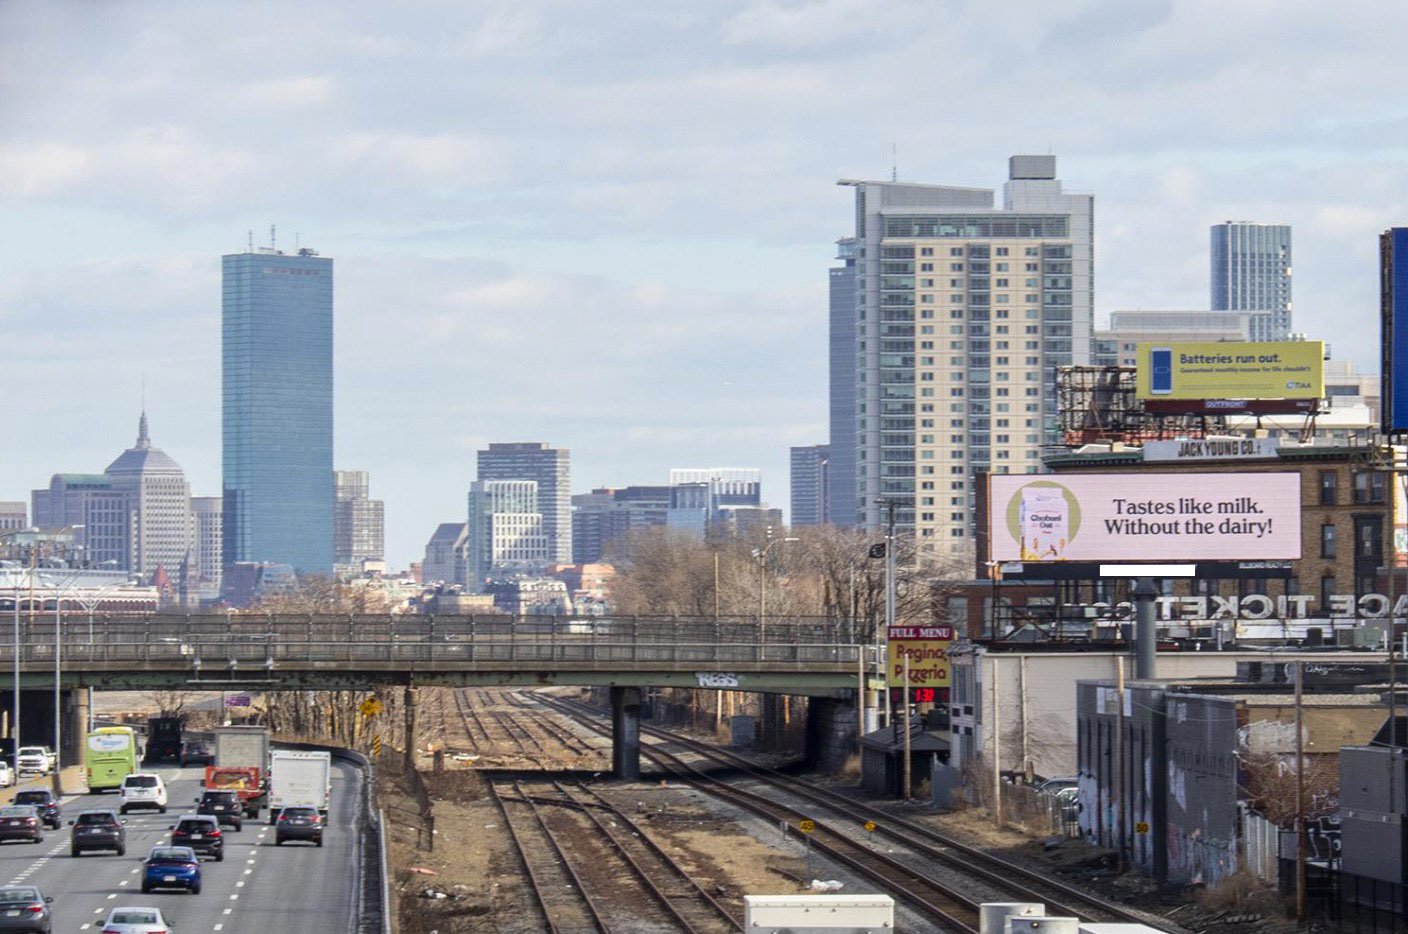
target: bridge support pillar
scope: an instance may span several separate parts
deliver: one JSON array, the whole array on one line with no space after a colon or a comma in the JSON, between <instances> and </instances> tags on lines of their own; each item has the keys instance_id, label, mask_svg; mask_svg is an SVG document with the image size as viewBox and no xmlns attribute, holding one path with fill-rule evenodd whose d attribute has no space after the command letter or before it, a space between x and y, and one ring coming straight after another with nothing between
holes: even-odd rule
<instances>
[{"instance_id":1,"label":"bridge support pillar","mask_svg":"<svg viewBox=\"0 0 1408 934\"><path fill-rule=\"evenodd\" d=\"M407 685L404 690L405 732L404 769L408 773L415 770L416 759L416 688Z\"/></svg>"},{"instance_id":2,"label":"bridge support pillar","mask_svg":"<svg viewBox=\"0 0 1408 934\"><path fill-rule=\"evenodd\" d=\"M610 690L612 714L613 736L612 763L614 777L621 780L636 781L640 779L640 734L641 692L639 688L612 686Z\"/></svg>"}]
</instances>

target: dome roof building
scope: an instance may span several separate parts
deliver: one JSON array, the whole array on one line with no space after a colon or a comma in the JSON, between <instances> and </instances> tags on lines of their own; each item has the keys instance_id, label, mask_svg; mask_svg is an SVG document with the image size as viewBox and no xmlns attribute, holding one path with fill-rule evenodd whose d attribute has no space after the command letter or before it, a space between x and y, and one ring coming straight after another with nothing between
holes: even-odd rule
<instances>
[{"instance_id":1,"label":"dome roof building","mask_svg":"<svg viewBox=\"0 0 1408 934\"><path fill-rule=\"evenodd\" d=\"M142 411L136 445L121 454L104 472L115 488L128 492L132 549L131 569L149 579L159 567L168 574L175 574L188 558L191 545L190 489L183 470L171 457L151 444L146 413Z\"/></svg>"}]
</instances>

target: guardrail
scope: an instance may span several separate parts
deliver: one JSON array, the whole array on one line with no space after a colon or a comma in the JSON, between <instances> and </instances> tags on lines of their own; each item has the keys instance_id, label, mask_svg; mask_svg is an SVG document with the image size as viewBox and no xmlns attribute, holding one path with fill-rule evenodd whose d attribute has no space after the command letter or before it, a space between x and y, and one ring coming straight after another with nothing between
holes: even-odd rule
<instances>
[{"instance_id":1,"label":"guardrail","mask_svg":"<svg viewBox=\"0 0 1408 934\"><path fill-rule=\"evenodd\" d=\"M221 616L102 620L89 637L86 620L66 619L60 649L65 668L122 668L136 664L172 667L237 666L242 668L365 666L516 667L525 664L595 668L662 666L670 667L751 665L778 669L853 666L864 647L853 642L842 621L783 621L624 619L573 620L537 617L227 617ZM19 626L20 664L40 668L53 665L54 623L41 620L25 621ZM0 667L14 659L14 645L0 619Z\"/></svg>"}]
</instances>

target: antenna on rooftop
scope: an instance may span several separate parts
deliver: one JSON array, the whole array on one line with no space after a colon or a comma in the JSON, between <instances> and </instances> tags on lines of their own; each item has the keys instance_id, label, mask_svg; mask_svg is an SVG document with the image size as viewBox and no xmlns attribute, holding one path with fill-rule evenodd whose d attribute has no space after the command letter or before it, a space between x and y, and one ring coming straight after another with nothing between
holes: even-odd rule
<instances>
[{"instance_id":1,"label":"antenna on rooftop","mask_svg":"<svg viewBox=\"0 0 1408 934\"><path fill-rule=\"evenodd\" d=\"M254 249L253 246L252 233L252 229L248 229L247 236L247 252L253 253Z\"/></svg>"},{"instance_id":2,"label":"antenna on rooftop","mask_svg":"<svg viewBox=\"0 0 1408 934\"><path fill-rule=\"evenodd\" d=\"M892 182L897 181L897 143L892 141L892 171L891 178Z\"/></svg>"},{"instance_id":3,"label":"antenna on rooftop","mask_svg":"<svg viewBox=\"0 0 1408 934\"><path fill-rule=\"evenodd\" d=\"M271 249L276 249L276 226L272 224L270 226Z\"/></svg>"},{"instance_id":4,"label":"antenna on rooftop","mask_svg":"<svg viewBox=\"0 0 1408 934\"><path fill-rule=\"evenodd\" d=\"M301 248L301 234L297 232L295 234L295 252L298 252Z\"/></svg>"}]
</instances>

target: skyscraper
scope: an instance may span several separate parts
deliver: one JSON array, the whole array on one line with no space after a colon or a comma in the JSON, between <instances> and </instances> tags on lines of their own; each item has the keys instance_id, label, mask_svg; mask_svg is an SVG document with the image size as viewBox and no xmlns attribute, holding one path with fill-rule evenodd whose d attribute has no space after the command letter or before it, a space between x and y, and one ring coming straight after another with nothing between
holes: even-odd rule
<instances>
[{"instance_id":1,"label":"skyscraper","mask_svg":"<svg viewBox=\"0 0 1408 934\"><path fill-rule=\"evenodd\" d=\"M369 476L366 470L336 470L334 474L334 563L340 572L360 573L362 561L379 560L384 559L384 501L369 499Z\"/></svg>"},{"instance_id":2,"label":"skyscraper","mask_svg":"<svg viewBox=\"0 0 1408 934\"><path fill-rule=\"evenodd\" d=\"M302 572L329 573L333 564L333 261L305 248L290 256L268 247L257 251L223 256L223 392L224 562L283 562Z\"/></svg>"},{"instance_id":3,"label":"skyscraper","mask_svg":"<svg viewBox=\"0 0 1408 934\"><path fill-rule=\"evenodd\" d=\"M105 471L114 489L128 494L129 532L133 550L129 568L147 579L160 567L174 578L190 554L191 502L189 485L180 466L161 450L151 445L147 418L144 411L139 420L139 430L135 445L119 456Z\"/></svg>"},{"instance_id":4,"label":"skyscraper","mask_svg":"<svg viewBox=\"0 0 1408 934\"><path fill-rule=\"evenodd\" d=\"M193 589L199 593L219 597L223 578L223 567L222 498L215 496L191 498L192 528L192 546L189 578L193 580Z\"/></svg>"},{"instance_id":5,"label":"skyscraper","mask_svg":"<svg viewBox=\"0 0 1408 934\"><path fill-rule=\"evenodd\" d=\"M68 527L74 528L74 543L83 547L83 557L93 565L130 570L132 559L130 496L126 491L115 488L113 479L103 474L60 473L52 475L48 489L32 490L33 524L41 530L52 531Z\"/></svg>"},{"instance_id":6,"label":"skyscraper","mask_svg":"<svg viewBox=\"0 0 1408 934\"><path fill-rule=\"evenodd\" d=\"M544 529L547 535L548 561L555 563L572 563L571 491L570 486L570 451L552 448L545 442L514 443L490 443L487 449L477 451L477 479L482 480L534 480L537 484L537 511L541 511Z\"/></svg>"},{"instance_id":7,"label":"skyscraper","mask_svg":"<svg viewBox=\"0 0 1408 934\"><path fill-rule=\"evenodd\" d=\"M1210 279L1211 309L1215 311L1247 311L1255 313L1252 320L1252 340L1286 340L1292 331L1292 276L1291 227L1283 225L1228 221L1210 227Z\"/></svg>"},{"instance_id":8,"label":"skyscraper","mask_svg":"<svg viewBox=\"0 0 1408 934\"><path fill-rule=\"evenodd\" d=\"M1062 365L1089 362L1092 336L1093 195L1066 193L1056 175L1055 156L1011 156L1001 209L994 207L992 190L905 183L841 180L855 189L856 211L857 510L866 527L880 527L892 500L900 528L914 529L921 553L931 557L972 554L974 475L981 471L1024 473L1040 470L1040 445L1056 436L1055 369Z\"/></svg>"},{"instance_id":9,"label":"skyscraper","mask_svg":"<svg viewBox=\"0 0 1408 934\"><path fill-rule=\"evenodd\" d=\"M531 480L514 479L510 480L478 480L472 483L468 501L467 558L467 586L481 592L486 581L495 571L534 570L552 561L544 517L540 510L538 483Z\"/></svg>"},{"instance_id":10,"label":"skyscraper","mask_svg":"<svg viewBox=\"0 0 1408 934\"><path fill-rule=\"evenodd\" d=\"M790 448L790 488L791 502L790 525L795 526L814 526L828 524L829 492L831 450L829 445L814 445Z\"/></svg>"},{"instance_id":11,"label":"skyscraper","mask_svg":"<svg viewBox=\"0 0 1408 934\"><path fill-rule=\"evenodd\" d=\"M842 264L829 270L829 368L830 372L828 481L826 514L828 523L850 527L857 523L856 465L857 461L856 403L857 350L856 337L856 303L857 293L856 266L858 251L855 238L847 237L837 241L837 258Z\"/></svg>"}]
</instances>

